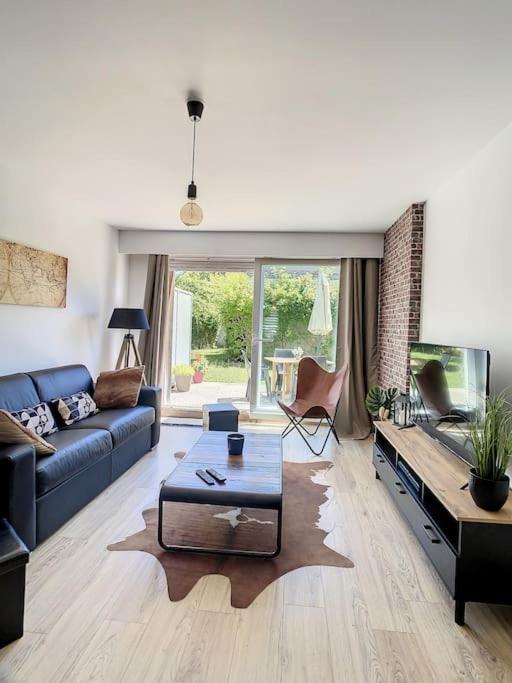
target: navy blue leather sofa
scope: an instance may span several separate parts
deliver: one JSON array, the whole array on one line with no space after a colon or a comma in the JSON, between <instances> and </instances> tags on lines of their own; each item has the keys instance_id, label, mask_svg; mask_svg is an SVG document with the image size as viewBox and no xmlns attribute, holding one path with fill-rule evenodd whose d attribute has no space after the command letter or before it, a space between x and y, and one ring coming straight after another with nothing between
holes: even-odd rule
<instances>
[{"instance_id":1,"label":"navy blue leather sofa","mask_svg":"<svg viewBox=\"0 0 512 683\"><path fill-rule=\"evenodd\" d=\"M160 434L161 389L154 387L141 387L138 406L131 408L102 410L96 414L46 437L58 450L53 454L36 458L34 446L0 444L0 517L6 517L26 545L32 549L47 538L158 443ZM81 391L86 391L94 395L94 386L90 373L84 365L70 365L55 368L0 377L0 408L11 411L33 406L43 401L47 402Z\"/></svg>"}]
</instances>

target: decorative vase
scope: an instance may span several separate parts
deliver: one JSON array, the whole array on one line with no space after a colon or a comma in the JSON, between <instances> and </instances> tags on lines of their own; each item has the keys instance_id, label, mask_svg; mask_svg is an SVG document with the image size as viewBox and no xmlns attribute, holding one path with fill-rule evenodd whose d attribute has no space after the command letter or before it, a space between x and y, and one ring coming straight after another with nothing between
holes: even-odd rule
<instances>
[{"instance_id":1,"label":"decorative vase","mask_svg":"<svg viewBox=\"0 0 512 683\"><path fill-rule=\"evenodd\" d=\"M192 380L192 375L176 375L175 377L176 387L178 392L189 392Z\"/></svg>"},{"instance_id":2,"label":"decorative vase","mask_svg":"<svg viewBox=\"0 0 512 683\"><path fill-rule=\"evenodd\" d=\"M501 509L507 500L509 493L510 479L505 475L501 480L493 480L481 477L476 472L475 468L470 468L469 491L476 505L481 508L490 511L497 511Z\"/></svg>"},{"instance_id":3,"label":"decorative vase","mask_svg":"<svg viewBox=\"0 0 512 683\"><path fill-rule=\"evenodd\" d=\"M382 405L379 409L379 414L378 412L379 418L382 422L383 421L387 420L389 417L390 411L383 406Z\"/></svg>"},{"instance_id":4,"label":"decorative vase","mask_svg":"<svg viewBox=\"0 0 512 683\"><path fill-rule=\"evenodd\" d=\"M193 377L193 382L198 384L203 382L204 377L204 373L200 371L195 371Z\"/></svg>"}]
</instances>

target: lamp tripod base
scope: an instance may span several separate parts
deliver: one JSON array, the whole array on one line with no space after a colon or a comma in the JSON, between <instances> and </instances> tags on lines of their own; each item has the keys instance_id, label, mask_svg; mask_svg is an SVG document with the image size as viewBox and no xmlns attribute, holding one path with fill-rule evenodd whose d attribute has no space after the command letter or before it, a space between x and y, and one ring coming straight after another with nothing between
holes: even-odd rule
<instances>
[{"instance_id":1,"label":"lamp tripod base","mask_svg":"<svg viewBox=\"0 0 512 683\"><path fill-rule=\"evenodd\" d=\"M130 333L124 334L124 336L120 351L116 365L116 369L126 368L130 367L130 356L132 350L137 365L142 366L141 358L134 340L134 335ZM142 376L142 381L145 386L147 384L144 372Z\"/></svg>"}]
</instances>

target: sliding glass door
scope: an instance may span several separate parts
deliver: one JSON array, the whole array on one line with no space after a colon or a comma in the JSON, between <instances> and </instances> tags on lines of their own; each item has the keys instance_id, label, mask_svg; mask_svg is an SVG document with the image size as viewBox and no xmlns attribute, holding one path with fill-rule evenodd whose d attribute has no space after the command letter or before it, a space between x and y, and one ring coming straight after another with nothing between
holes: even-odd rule
<instances>
[{"instance_id":1,"label":"sliding glass door","mask_svg":"<svg viewBox=\"0 0 512 683\"><path fill-rule=\"evenodd\" d=\"M252 416L278 415L280 411L277 401L291 402L295 395L298 363L303 356L312 356L328 371L334 370L335 365L339 288L339 261L280 261L268 259L257 259L255 265L253 323L253 336L251 353L250 411Z\"/></svg>"}]
</instances>

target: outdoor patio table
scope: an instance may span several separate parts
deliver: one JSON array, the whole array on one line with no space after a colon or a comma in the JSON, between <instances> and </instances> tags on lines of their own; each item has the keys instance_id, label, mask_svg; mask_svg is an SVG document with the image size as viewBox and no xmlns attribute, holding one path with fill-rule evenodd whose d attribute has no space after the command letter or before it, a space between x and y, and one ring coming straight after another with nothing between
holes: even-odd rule
<instances>
[{"instance_id":1,"label":"outdoor patio table","mask_svg":"<svg viewBox=\"0 0 512 683\"><path fill-rule=\"evenodd\" d=\"M283 365L283 377L282 396L291 396L293 388L293 380L296 369L301 359L297 357L279 357L272 356L264 358L272 364L271 375L271 390L274 394L277 378L277 365Z\"/></svg>"}]
</instances>

